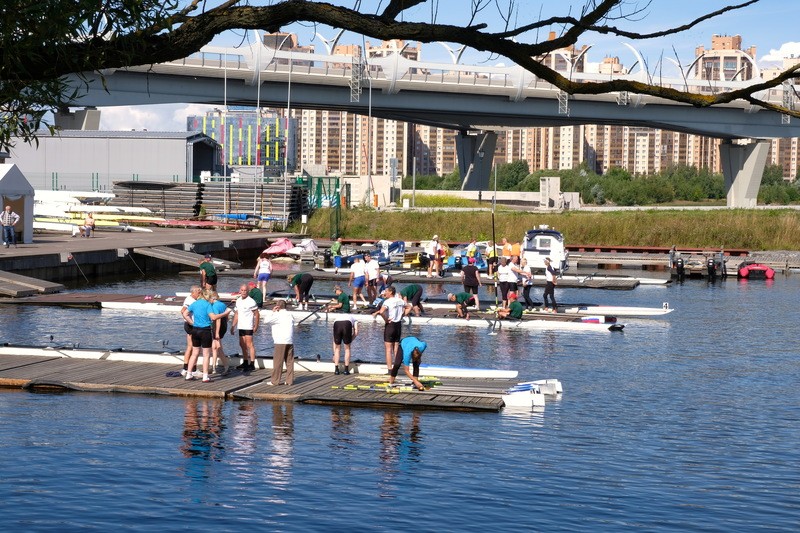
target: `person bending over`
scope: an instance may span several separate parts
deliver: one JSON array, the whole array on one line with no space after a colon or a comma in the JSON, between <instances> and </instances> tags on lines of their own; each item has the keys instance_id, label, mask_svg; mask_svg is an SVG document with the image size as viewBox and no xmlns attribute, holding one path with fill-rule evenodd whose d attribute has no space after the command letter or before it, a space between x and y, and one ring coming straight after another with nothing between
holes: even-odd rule
<instances>
[{"instance_id":1,"label":"person bending over","mask_svg":"<svg viewBox=\"0 0 800 533\"><path fill-rule=\"evenodd\" d=\"M419 380L419 370L422 354L427 347L426 343L413 336L403 338L400 342L400 349L396 351L394 364L390 372L389 384L393 384L398 374L401 367L404 369L405 374L409 377L416 388L421 391L426 389ZM409 369L413 366L413 372Z\"/></svg>"}]
</instances>

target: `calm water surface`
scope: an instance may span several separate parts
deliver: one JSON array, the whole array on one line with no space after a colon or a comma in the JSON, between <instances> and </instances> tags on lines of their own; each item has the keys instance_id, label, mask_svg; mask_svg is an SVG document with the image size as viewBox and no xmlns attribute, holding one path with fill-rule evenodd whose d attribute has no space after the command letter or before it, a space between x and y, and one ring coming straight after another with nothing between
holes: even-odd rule
<instances>
[{"instance_id":1,"label":"calm water surface","mask_svg":"<svg viewBox=\"0 0 800 533\"><path fill-rule=\"evenodd\" d=\"M481 330L438 327L411 330L429 343L427 362L519 369L521 378L557 377L565 384L563 399L548 403L545 411L485 414L384 410L83 393L45 394L0 390L0 523L14 530L102 530L119 525L129 530L407 530L534 530L797 531L800 526L800 365L796 302L800 280L797 275L767 283L730 280L713 284L694 280L668 287L640 287L633 291L560 290L560 301L655 306L667 301L677 310L665 320L628 319L624 333L589 334L504 332L494 337ZM49 339L89 346L139 348L182 347L183 337L179 316L29 307L4 316L3 341L39 344ZM93 286L84 289L166 295L185 288L192 280L177 276ZM309 323L301 325L296 347L301 356L329 355L329 328ZM363 359L382 360L381 328L367 327L354 346ZM256 338L261 353L272 347L267 330ZM239 280L222 278L221 289L234 291ZM226 339L228 352L235 352L235 339Z\"/></svg>"}]
</instances>

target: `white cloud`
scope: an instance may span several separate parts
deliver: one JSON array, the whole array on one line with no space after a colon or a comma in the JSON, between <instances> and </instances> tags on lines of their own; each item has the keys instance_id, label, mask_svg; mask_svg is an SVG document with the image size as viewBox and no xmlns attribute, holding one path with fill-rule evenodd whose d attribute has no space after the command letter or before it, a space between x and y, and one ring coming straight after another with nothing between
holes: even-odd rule
<instances>
[{"instance_id":1,"label":"white cloud","mask_svg":"<svg viewBox=\"0 0 800 533\"><path fill-rule=\"evenodd\" d=\"M207 110L211 110L215 106L198 104L164 104L160 105L100 107L101 113L100 130L112 131L140 130L157 131L186 131L186 116L191 115L204 114Z\"/></svg>"},{"instance_id":2,"label":"white cloud","mask_svg":"<svg viewBox=\"0 0 800 533\"><path fill-rule=\"evenodd\" d=\"M800 42L787 42L782 44L779 49L771 49L769 53L763 56L759 61L774 62L782 63L784 58L796 57L800 57Z\"/></svg>"}]
</instances>

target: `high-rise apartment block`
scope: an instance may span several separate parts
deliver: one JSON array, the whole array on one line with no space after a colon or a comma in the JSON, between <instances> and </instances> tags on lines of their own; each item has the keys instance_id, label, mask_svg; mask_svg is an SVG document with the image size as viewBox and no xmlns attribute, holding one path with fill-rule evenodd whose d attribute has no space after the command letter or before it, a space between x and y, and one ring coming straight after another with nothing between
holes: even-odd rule
<instances>
[{"instance_id":1,"label":"high-rise apartment block","mask_svg":"<svg viewBox=\"0 0 800 533\"><path fill-rule=\"evenodd\" d=\"M206 132L222 144L228 165L286 165L285 152L289 157L288 168L293 171L323 172L336 175L389 176L394 159L399 173L408 175L415 164L417 174L448 174L457 169L455 131L360 115L342 111L291 109L289 124L290 147L285 148L286 109L275 109L267 113L250 112L252 118L234 114L227 118L223 130L217 123L224 119L219 112L189 119L190 128ZM648 175L678 165L702 167L720 173L719 139L658 129L632 126L584 124L571 126L507 129L499 131L494 160L500 164L526 159L531 170L545 169L562 170L585 165L599 174L617 166L635 174ZM779 69L759 71L755 63L756 47L742 49L742 36L713 35L710 49L696 47L696 60L688 76L698 80L748 80L758 75L775 77ZM605 57L599 64L591 64L587 57L588 49L584 46L565 49L538 59L559 71L585 72L589 68L606 75L627 73L618 57ZM366 41L361 45L336 45L333 52L338 55L384 57L397 52L412 60L421 58L421 46L393 40L376 44ZM798 139L774 139L767 163L782 165L785 177L794 179L798 170ZM313 46L301 46L294 34L279 33L263 36L266 46L286 50L313 51ZM800 58L786 59L783 69L800 62Z\"/></svg>"}]
</instances>

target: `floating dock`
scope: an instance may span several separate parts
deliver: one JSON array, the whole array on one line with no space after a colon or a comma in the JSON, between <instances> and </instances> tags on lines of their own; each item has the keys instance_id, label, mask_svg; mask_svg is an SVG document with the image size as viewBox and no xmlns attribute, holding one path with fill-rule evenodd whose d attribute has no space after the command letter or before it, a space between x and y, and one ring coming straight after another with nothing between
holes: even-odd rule
<instances>
[{"instance_id":1,"label":"floating dock","mask_svg":"<svg viewBox=\"0 0 800 533\"><path fill-rule=\"evenodd\" d=\"M302 371L302 360L295 362L295 383L291 385L268 385L272 371L262 368L247 374L234 370L226 376L213 375L213 382L204 383L200 380L187 380L179 376L172 377L181 367L182 353L162 354L169 363L149 363L109 360L101 355L96 359L70 358L70 349L52 348L52 355L13 355L15 347L6 347L0 358L0 387L37 391L72 391L128 393L183 397L198 397L231 400L263 400L315 404L467 411L500 411L506 404L503 398L506 392L517 385L517 380L498 379L438 378L432 387L424 391L416 391L401 382L395 389L386 387L387 376L353 374L345 376L330 373ZM239 358L231 357L232 364L238 364Z\"/></svg>"}]
</instances>

